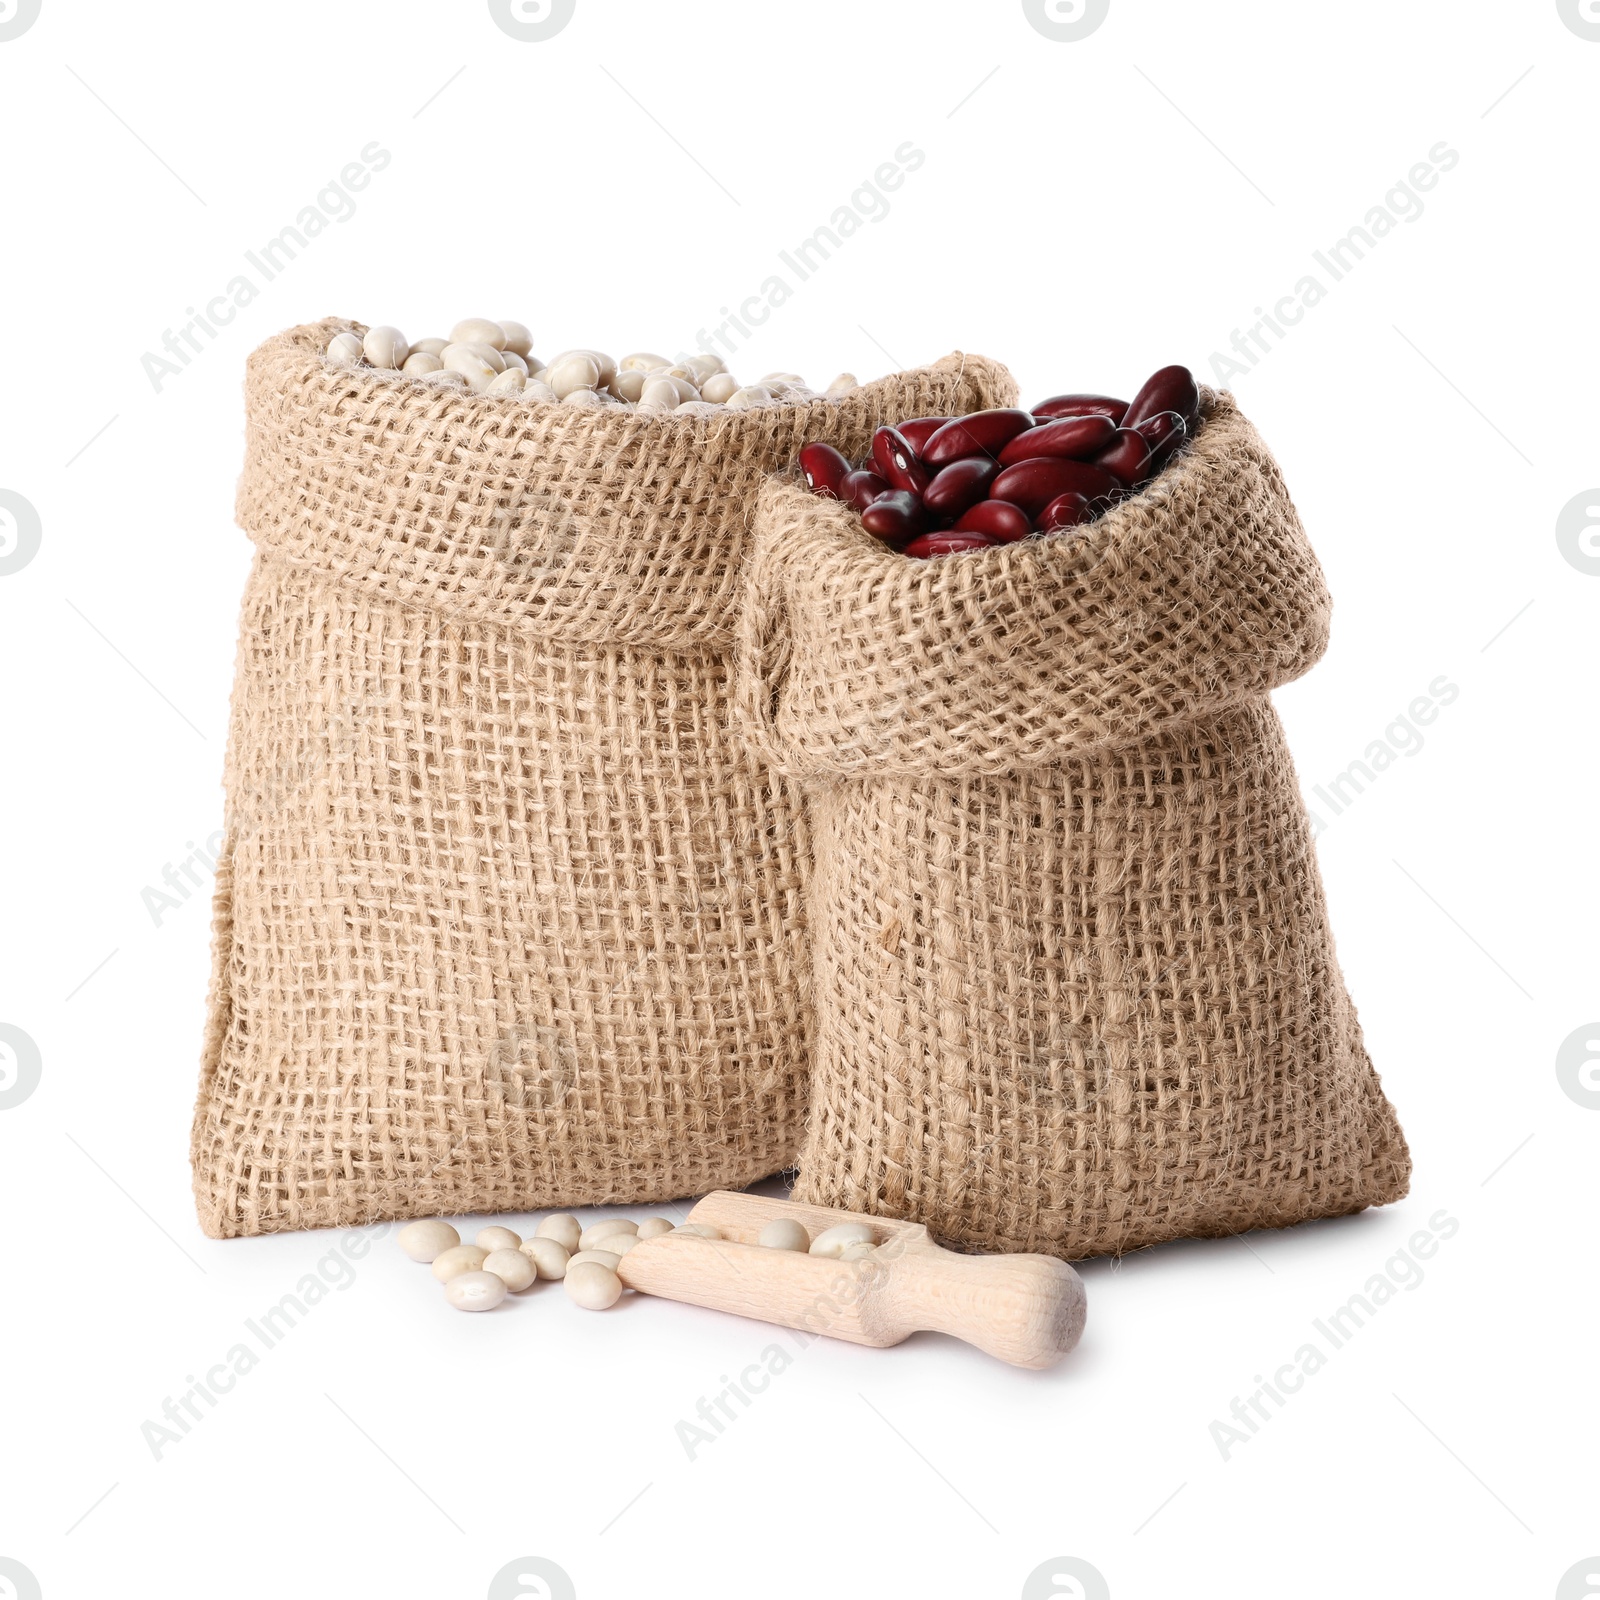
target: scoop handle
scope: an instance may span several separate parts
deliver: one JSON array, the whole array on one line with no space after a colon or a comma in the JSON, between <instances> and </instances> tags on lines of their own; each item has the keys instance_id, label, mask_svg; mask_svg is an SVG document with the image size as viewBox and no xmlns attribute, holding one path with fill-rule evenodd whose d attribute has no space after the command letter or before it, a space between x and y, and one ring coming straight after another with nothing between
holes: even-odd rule
<instances>
[{"instance_id":1,"label":"scoop handle","mask_svg":"<svg viewBox=\"0 0 1600 1600\"><path fill-rule=\"evenodd\" d=\"M1086 1321L1086 1295L1082 1279L1069 1264L1046 1255L969 1256L935 1247L909 1251L893 1265L884 1290L883 1315L902 1336L921 1330L938 1331L957 1337L1012 1365L1036 1369L1051 1366L1076 1345Z\"/></svg>"}]
</instances>

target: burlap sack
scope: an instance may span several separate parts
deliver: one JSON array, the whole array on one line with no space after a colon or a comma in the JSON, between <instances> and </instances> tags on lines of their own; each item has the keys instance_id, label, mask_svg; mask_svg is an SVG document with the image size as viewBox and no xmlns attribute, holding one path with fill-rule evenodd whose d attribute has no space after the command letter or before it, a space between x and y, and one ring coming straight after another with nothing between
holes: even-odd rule
<instances>
[{"instance_id":1,"label":"burlap sack","mask_svg":"<svg viewBox=\"0 0 1600 1600\"><path fill-rule=\"evenodd\" d=\"M1009 403L1015 386L997 364L961 356L864 387L844 401L692 419L575 410L425 388L392 375L331 366L320 354L340 320L275 337L248 364L248 445L237 516L258 547L245 596L225 781L227 838L219 864L210 1016L192 1144L197 1204L206 1231L225 1236L406 1216L658 1199L747 1183L793 1160L804 1110L803 824L792 791L768 778L730 726L733 620L755 491L812 436L859 452L882 420Z\"/></svg>"},{"instance_id":2,"label":"burlap sack","mask_svg":"<svg viewBox=\"0 0 1600 1600\"><path fill-rule=\"evenodd\" d=\"M805 787L815 864L808 897L814 1014L812 1102L796 1198L926 1223L939 1238L965 1246L1083 1256L1354 1211L1404 1194L1410 1157L1367 1055L1335 958L1304 808L1268 690L1304 672L1326 648L1330 599L1274 462L1228 396L1207 396L1208 418L1189 455L1086 533L921 562L895 555L867 536L850 510L777 480L762 492L741 642L740 705L756 743Z\"/></svg>"}]
</instances>

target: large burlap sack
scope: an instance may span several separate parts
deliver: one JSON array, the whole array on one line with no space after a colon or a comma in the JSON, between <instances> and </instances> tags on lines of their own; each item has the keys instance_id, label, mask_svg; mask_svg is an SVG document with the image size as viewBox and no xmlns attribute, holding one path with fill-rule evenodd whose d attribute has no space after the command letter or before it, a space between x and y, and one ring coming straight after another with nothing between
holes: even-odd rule
<instances>
[{"instance_id":1,"label":"large burlap sack","mask_svg":"<svg viewBox=\"0 0 1600 1600\"><path fill-rule=\"evenodd\" d=\"M324 360L335 320L273 338L248 364L248 445L237 516L258 547L245 596L226 772L227 834L217 877L214 979L192 1149L198 1209L207 1232L224 1236L406 1216L658 1199L745 1184L793 1160L801 1127L806 1049L802 885L808 857L799 807L738 740L730 712L734 612L755 491L812 436L860 452L882 420L1008 403L1015 385L997 364L959 356L864 387L843 401L695 418L596 412L437 389Z\"/></svg>"},{"instance_id":2,"label":"large burlap sack","mask_svg":"<svg viewBox=\"0 0 1600 1600\"><path fill-rule=\"evenodd\" d=\"M1408 1186L1409 1153L1372 1069L1335 957L1304 808L1268 690L1306 671L1327 646L1330 599L1273 459L1228 396L1207 396L1207 418L1191 450L1148 489L1084 532L921 562L896 555L865 534L852 511L779 480L762 492L742 633L739 701L754 740L805 787L815 864L808 897L814 1015L812 1102L796 1198L922 1222L943 1240L971 1247L1084 1256L1343 1213L1397 1199Z\"/></svg>"}]
</instances>

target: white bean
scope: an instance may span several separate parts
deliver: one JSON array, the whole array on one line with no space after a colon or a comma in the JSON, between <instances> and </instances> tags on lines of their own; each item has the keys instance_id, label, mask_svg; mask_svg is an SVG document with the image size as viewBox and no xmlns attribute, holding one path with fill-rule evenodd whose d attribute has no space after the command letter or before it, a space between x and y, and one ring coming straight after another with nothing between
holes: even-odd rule
<instances>
[{"instance_id":1,"label":"white bean","mask_svg":"<svg viewBox=\"0 0 1600 1600\"><path fill-rule=\"evenodd\" d=\"M498 351L506 348L507 340L505 331L501 325L488 319L470 318L457 323L452 330L451 343L478 343L488 345Z\"/></svg>"},{"instance_id":2,"label":"white bean","mask_svg":"<svg viewBox=\"0 0 1600 1600\"><path fill-rule=\"evenodd\" d=\"M579 1249L583 1228L578 1218L572 1214L560 1213L547 1216L537 1225L534 1237L555 1239L570 1253Z\"/></svg>"},{"instance_id":3,"label":"white bean","mask_svg":"<svg viewBox=\"0 0 1600 1600\"><path fill-rule=\"evenodd\" d=\"M563 1244L554 1238L537 1236L523 1242L522 1251L536 1270L539 1278L549 1280L562 1279L569 1263L569 1253Z\"/></svg>"},{"instance_id":4,"label":"white bean","mask_svg":"<svg viewBox=\"0 0 1600 1600\"><path fill-rule=\"evenodd\" d=\"M598 388L607 386L616 375L617 369L615 361L607 353L587 347L575 347L563 351L552 357L549 364L552 369L575 359L584 358L593 364L596 374L595 382L588 386Z\"/></svg>"},{"instance_id":5,"label":"white bean","mask_svg":"<svg viewBox=\"0 0 1600 1600\"><path fill-rule=\"evenodd\" d=\"M432 1271L437 1280L444 1283L461 1274L480 1270L489 1253L486 1249L476 1245L457 1245L440 1253L432 1262Z\"/></svg>"},{"instance_id":6,"label":"white bean","mask_svg":"<svg viewBox=\"0 0 1600 1600\"><path fill-rule=\"evenodd\" d=\"M863 1241L859 1241L847 1245L840 1251L836 1259L842 1262L850 1262L863 1259L876 1253L876 1246L869 1242Z\"/></svg>"},{"instance_id":7,"label":"white bean","mask_svg":"<svg viewBox=\"0 0 1600 1600\"><path fill-rule=\"evenodd\" d=\"M612 394L622 401L634 403L640 400L648 376L640 369L624 368L619 370L609 387Z\"/></svg>"},{"instance_id":8,"label":"white bean","mask_svg":"<svg viewBox=\"0 0 1600 1600\"><path fill-rule=\"evenodd\" d=\"M607 1253L619 1256L625 1255L640 1242L638 1235L626 1233L614 1233L605 1236L600 1243L600 1253Z\"/></svg>"},{"instance_id":9,"label":"white bean","mask_svg":"<svg viewBox=\"0 0 1600 1600\"><path fill-rule=\"evenodd\" d=\"M483 1264L482 1270L493 1274L501 1280L510 1292L517 1293L526 1289L535 1281L536 1271L534 1263L517 1248L501 1248L491 1251Z\"/></svg>"},{"instance_id":10,"label":"white bean","mask_svg":"<svg viewBox=\"0 0 1600 1600\"><path fill-rule=\"evenodd\" d=\"M677 1235L685 1235L709 1239L723 1239L723 1235L719 1230L709 1225L692 1223L685 1223L674 1228L673 1232Z\"/></svg>"},{"instance_id":11,"label":"white bean","mask_svg":"<svg viewBox=\"0 0 1600 1600\"><path fill-rule=\"evenodd\" d=\"M363 346L361 338L354 333L349 331L337 334L330 342L327 349L327 358L334 363L341 365L359 365L363 358Z\"/></svg>"},{"instance_id":12,"label":"white bean","mask_svg":"<svg viewBox=\"0 0 1600 1600\"><path fill-rule=\"evenodd\" d=\"M621 1296L623 1285L615 1271L601 1263L592 1261L579 1264L569 1271L564 1281L567 1294L577 1304L587 1309L604 1310L614 1305Z\"/></svg>"},{"instance_id":13,"label":"white bean","mask_svg":"<svg viewBox=\"0 0 1600 1600\"><path fill-rule=\"evenodd\" d=\"M521 1236L512 1230L503 1226L496 1225L483 1228L476 1234L474 1243L491 1252L504 1248L517 1249L521 1244Z\"/></svg>"},{"instance_id":14,"label":"white bean","mask_svg":"<svg viewBox=\"0 0 1600 1600\"><path fill-rule=\"evenodd\" d=\"M823 1231L810 1243L809 1254L836 1259L846 1246L861 1242L872 1244L874 1231L865 1223L851 1221L835 1225Z\"/></svg>"},{"instance_id":15,"label":"white bean","mask_svg":"<svg viewBox=\"0 0 1600 1600\"><path fill-rule=\"evenodd\" d=\"M684 400L692 397L682 395L676 380L663 375L651 375L644 384L639 398L644 405L674 409Z\"/></svg>"},{"instance_id":16,"label":"white bean","mask_svg":"<svg viewBox=\"0 0 1600 1600\"><path fill-rule=\"evenodd\" d=\"M386 325L370 328L363 340L363 352L368 363L377 368L396 369L401 368L410 352L410 347L403 334L396 328Z\"/></svg>"},{"instance_id":17,"label":"white bean","mask_svg":"<svg viewBox=\"0 0 1600 1600\"><path fill-rule=\"evenodd\" d=\"M638 1224L631 1219L619 1217L610 1217L596 1222L585 1229L580 1239L579 1248L585 1250L593 1247L602 1239L610 1234L621 1233L638 1234Z\"/></svg>"},{"instance_id":18,"label":"white bean","mask_svg":"<svg viewBox=\"0 0 1600 1600\"><path fill-rule=\"evenodd\" d=\"M500 319L499 326L504 337L504 350L526 357L531 349L532 335L527 326L516 321L508 319Z\"/></svg>"},{"instance_id":19,"label":"white bean","mask_svg":"<svg viewBox=\"0 0 1600 1600\"><path fill-rule=\"evenodd\" d=\"M559 398L565 399L568 394L579 389L593 389L599 382L600 368L587 354L580 352L555 358L541 376Z\"/></svg>"},{"instance_id":20,"label":"white bean","mask_svg":"<svg viewBox=\"0 0 1600 1600\"><path fill-rule=\"evenodd\" d=\"M809 1249L810 1239L807 1230L798 1220L791 1218L777 1218L764 1225L759 1233L757 1243L762 1246L779 1250L805 1252Z\"/></svg>"},{"instance_id":21,"label":"white bean","mask_svg":"<svg viewBox=\"0 0 1600 1600\"><path fill-rule=\"evenodd\" d=\"M473 392L515 395L534 403L563 402L580 409L632 409L644 414L710 417L718 406L741 411L779 403L808 403L822 398L796 373L778 370L767 374L759 381L741 386L722 357L703 349L674 359L651 351L634 351L617 360L593 347L570 347L545 363L532 353L533 336L527 325L512 319L496 320L472 317L456 322L448 339L432 336L409 343L401 331L390 325L373 326L363 337L347 331L334 336L327 347L328 360L338 364L398 371L441 388L465 388ZM827 388L826 399L838 399L859 387L853 374L840 373Z\"/></svg>"},{"instance_id":22,"label":"white bean","mask_svg":"<svg viewBox=\"0 0 1600 1600\"><path fill-rule=\"evenodd\" d=\"M421 1220L407 1225L398 1235L397 1241L404 1253L414 1261L421 1263L430 1263L446 1250L461 1244L460 1235L454 1227L440 1220Z\"/></svg>"},{"instance_id":23,"label":"white bean","mask_svg":"<svg viewBox=\"0 0 1600 1600\"><path fill-rule=\"evenodd\" d=\"M484 390L505 367L498 352L486 346L455 343L448 346L440 358L445 369L460 373L474 390Z\"/></svg>"},{"instance_id":24,"label":"white bean","mask_svg":"<svg viewBox=\"0 0 1600 1600\"><path fill-rule=\"evenodd\" d=\"M481 1270L470 1270L456 1276L445 1283L445 1297L449 1304L463 1311L480 1312L493 1310L506 1299L507 1286L503 1280L492 1272Z\"/></svg>"},{"instance_id":25,"label":"white bean","mask_svg":"<svg viewBox=\"0 0 1600 1600\"><path fill-rule=\"evenodd\" d=\"M679 365L654 369L646 374L646 380L670 380L677 390L680 400L685 400L700 397L699 389L687 367Z\"/></svg>"},{"instance_id":26,"label":"white bean","mask_svg":"<svg viewBox=\"0 0 1600 1600\"><path fill-rule=\"evenodd\" d=\"M597 1263L614 1271L620 1259L620 1253L597 1248L582 1250L572 1256L568 1263L568 1272L586 1263Z\"/></svg>"},{"instance_id":27,"label":"white bean","mask_svg":"<svg viewBox=\"0 0 1600 1600\"><path fill-rule=\"evenodd\" d=\"M645 1219L639 1226L637 1237L642 1240L659 1236L673 1231L674 1225L669 1218L656 1216Z\"/></svg>"}]
</instances>

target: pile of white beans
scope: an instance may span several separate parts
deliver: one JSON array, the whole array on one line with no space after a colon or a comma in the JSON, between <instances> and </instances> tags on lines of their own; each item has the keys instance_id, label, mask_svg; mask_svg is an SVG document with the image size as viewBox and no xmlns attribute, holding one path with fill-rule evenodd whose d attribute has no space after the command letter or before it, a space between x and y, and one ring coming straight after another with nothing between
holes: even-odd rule
<instances>
[{"instance_id":1,"label":"pile of white beans","mask_svg":"<svg viewBox=\"0 0 1600 1600\"><path fill-rule=\"evenodd\" d=\"M397 1236L402 1251L414 1261L430 1265L449 1305L470 1312L490 1311L540 1280L562 1280L569 1298L588 1310L605 1310L618 1303L624 1288L617 1270L621 1257L643 1240L669 1234L721 1239L721 1231L704 1224L675 1224L657 1215L640 1222L618 1217L604 1219L585 1228L576 1216L564 1213L546 1216L528 1239L498 1224L478 1231L473 1244L463 1244L456 1228L440 1219L409 1223ZM788 1217L766 1223L757 1238L759 1246L851 1262L872 1254L876 1246L870 1225L852 1221L831 1226L812 1238L802 1224Z\"/></svg>"},{"instance_id":2,"label":"pile of white beans","mask_svg":"<svg viewBox=\"0 0 1600 1600\"><path fill-rule=\"evenodd\" d=\"M635 352L617 361L597 349L571 348L545 362L533 355L530 329L517 321L471 318L457 323L448 339L432 337L411 344L397 327L372 327L363 338L352 331L339 333L330 341L326 357L335 364L398 372L426 383L584 408L617 408L646 413L700 415L821 399L838 400L859 386L853 374L839 374L820 395L794 373L770 372L754 384L741 385L715 354L694 354L675 362L653 352Z\"/></svg>"}]
</instances>

